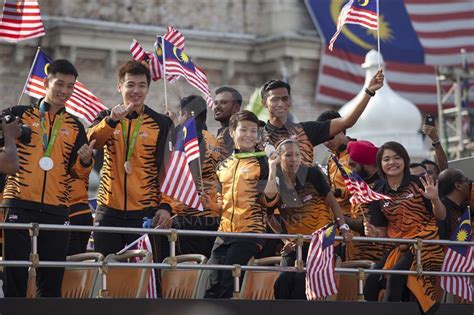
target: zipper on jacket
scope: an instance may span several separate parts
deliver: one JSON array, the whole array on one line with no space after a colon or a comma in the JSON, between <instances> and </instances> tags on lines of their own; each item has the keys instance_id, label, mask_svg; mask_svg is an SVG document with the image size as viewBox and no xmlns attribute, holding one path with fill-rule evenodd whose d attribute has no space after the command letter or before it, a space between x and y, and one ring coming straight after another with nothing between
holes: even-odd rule
<instances>
[{"instance_id":1,"label":"zipper on jacket","mask_svg":"<svg viewBox=\"0 0 474 315\"><path fill-rule=\"evenodd\" d=\"M234 170L232 185L232 211L230 223L231 225L231 232L234 232L233 225L233 221L235 209L235 200L234 196L235 190L235 178L238 168L239 162L240 164L240 159L237 159L237 164Z\"/></svg>"},{"instance_id":2,"label":"zipper on jacket","mask_svg":"<svg viewBox=\"0 0 474 315\"><path fill-rule=\"evenodd\" d=\"M126 217L127 205L127 178L128 174L127 174L124 169L124 218ZM125 159L126 161L127 155L129 144L129 140L131 128L131 119L129 119L128 122L127 141L127 143L125 143Z\"/></svg>"},{"instance_id":3,"label":"zipper on jacket","mask_svg":"<svg viewBox=\"0 0 474 315\"><path fill-rule=\"evenodd\" d=\"M43 186L41 198L41 203L43 206L44 202L44 197L46 188L47 176L48 171L43 171L44 175L43 176ZM49 130L48 141L48 145L50 140L52 131L52 127L55 121L57 112L54 115L52 123L49 118L49 112L48 112ZM43 208L40 208L40 213L42 209Z\"/></svg>"}]
</instances>

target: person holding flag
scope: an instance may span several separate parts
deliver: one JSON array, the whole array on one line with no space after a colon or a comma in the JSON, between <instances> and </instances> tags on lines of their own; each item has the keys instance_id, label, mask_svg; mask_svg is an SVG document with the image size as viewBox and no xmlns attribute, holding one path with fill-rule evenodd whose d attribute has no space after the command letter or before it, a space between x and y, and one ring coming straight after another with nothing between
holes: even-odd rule
<instances>
[{"instance_id":1,"label":"person holding flag","mask_svg":"<svg viewBox=\"0 0 474 315\"><path fill-rule=\"evenodd\" d=\"M190 230L197 230L216 231L219 225L220 217L219 209L209 207L216 204L217 196L217 180L216 169L219 159L219 154L217 140L207 129L206 125L207 111L207 105L205 100L201 96L195 95L191 95L181 99L178 119L181 125L185 125L191 119L195 119L195 125L197 142L196 143L199 154L194 160L188 161L198 193L200 193L204 209L201 210L188 206L176 199L173 204L173 211L176 215L172 221L172 228ZM215 237L180 236L178 242L178 247L177 254L200 254L210 257L211 251ZM207 200L213 201L211 205ZM188 128L188 135L190 131Z\"/></svg>"},{"instance_id":2,"label":"person holding flag","mask_svg":"<svg viewBox=\"0 0 474 315\"><path fill-rule=\"evenodd\" d=\"M169 146L169 137L174 127L170 118L156 112L144 103L149 90L150 78L150 73L146 66L136 61L128 61L119 68L118 75L118 90L122 97L122 103L110 109L101 112L88 129L88 136L91 141L96 141L96 149L104 148L104 162L101 173L101 178L97 196L97 205L95 224L99 226L130 227L141 227L145 217L150 218L156 215L158 227L170 227L170 215L172 200L160 192L161 179L160 174L162 170L166 151ZM116 253L139 237L135 234L94 233L95 250L105 255Z\"/></svg>"},{"instance_id":3,"label":"person holding flag","mask_svg":"<svg viewBox=\"0 0 474 315\"><path fill-rule=\"evenodd\" d=\"M69 198L71 191L70 182L75 178L87 178L93 166L92 149L94 141L88 144L84 128L80 121L65 110L65 104L73 93L78 73L73 64L66 60L60 59L49 64L47 77L43 80L45 95L37 104L26 106L16 106L5 110L2 114L19 117L21 123L32 127L31 142L27 144L17 140L17 145L20 158L20 168L16 174L7 177L3 195L2 207L6 210L6 222L13 223L68 224ZM38 253L41 261L65 261L70 233L62 231L42 231L38 237ZM29 260L31 243L28 231L5 229L4 260ZM38 268L36 277L37 297L61 297L60 292L64 269L58 268ZM25 297L28 278L27 268L14 268L6 268L6 289L5 293L7 297Z\"/></svg>"},{"instance_id":4,"label":"person holding flag","mask_svg":"<svg viewBox=\"0 0 474 315\"><path fill-rule=\"evenodd\" d=\"M445 219L438 222L438 226L440 231L440 237L444 239L450 239L453 235L453 231L455 231L459 219L469 206L471 196L472 186L473 186L472 182L460 169L449 168L439 173L439 192L441 196L441 200L446 208L446 215Z\"/></svg>"},{"instance_id":5,"label":"person holding flag","mask_svg":"<svg viewBox=\"0 0 474 315\"><path fill-rule=\"evenodd\" d=\"M455 272L472 273L474 270L474 246L464 245L450 245L447 249L441 272ZM460 297L465 300L469 301L470 303L474 302L474 284L470 276L441 276L441 287L446 291ZM470 212L470 208L469 205L459 219L459 222L453 232L451 238L452 241L463 242L471 242L472 238L472 232Z\"/></svg>"},{"instance_id":6,"label":"person holding flag","mask_svg":"<svg viewBox=\"0 0 474 315\"><path fill-rule=\"evenodd\" d=\"M344 240L349 241L352 235L346 223L341 209L329 186L325 177L319 168L302 165L299 145L295 140L287 139L278 144L276 152L279 158L275 173L271 174L276 177L268 180L277 182L278 192L278 201L275 206L268 209L268 213L272 214L277 207L280 213L281 224L271 224L276 233L301 234L308 235L331 223L335 217ZM282 272L275 283L274 290L276 299L306 299L305 290L305 273ZM296 245L294 241L286 240L283 248L281 265L290 267L295 265L296 257ZM303 246L302 260L306 260L310 242L305 242Z\"/></svg>"},{"instance_id":7,"label":"person holding flag","mask_svg":"<svg viewBox=\"0 0 474 315\"><path fill-rule=\"evenodd\" d=\"M409 170L410 160L406 149L400 144L396 142L387 142L380 147L376 157L377 169L383 179L376 192L388 196L390 200L378 200L370 203L371 223L365 222L365 235L371 237L381 237L415 239L439 239L437 220L443 220L446 215L446 209L439 197L437 185L429 175L424 178L411 175ZM383 276L372 274L367 277L364 289L365 298L369 301L378 301L380 291L385 288L383 301L399 302L403 299L405 285L414 294L422 309L426 313L436 304L435 293L436 277L423 275L419 276L394 274ZM414 245L401 244L389 252L375 265L373 269L416 270L415 250ZM442 246L435 244L424 244L421 256L421 263L423 270L436 271L440 270L443 256Z\"/></svg>"},{"instance_id":8,"label":"person holding flag","mask_svg":"<svg viewBox=\"0 0 474 315\"><path fill-rule=\"evenodd\" d=\"M358 175L367 185L372 192L376 190L377 185L381 184L382 180L377 171L376 160L376 156L378 149L374 144L368 141L360 140L348 142L347 150L349 157L348 164L352 172ZM347 260L370 260L375 262L380 260L385 252L391 248L389 244L362 242L353 242L352 246L347 249ZM370 221L369 203L355 203L351 205L352 229L357 237L359 235L364 235L364 221ZM367 197L369 197L369 192L365 190L363 193Z\"/></svg>"}]
</instances>

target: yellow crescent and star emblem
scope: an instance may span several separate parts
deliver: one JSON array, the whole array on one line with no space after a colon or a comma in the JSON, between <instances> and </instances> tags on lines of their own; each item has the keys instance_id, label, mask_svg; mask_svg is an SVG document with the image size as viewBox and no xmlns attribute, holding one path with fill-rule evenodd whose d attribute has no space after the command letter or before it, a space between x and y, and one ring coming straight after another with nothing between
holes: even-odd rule
<instances>
[{"instance_id":1,"label":"yellow crescent and star emblem","mask_svg":"<svg viewBox=\"0 0 474 315\"><path fill-rule=\"evenodd\" d=\"M326 229L325 236L327 238L329 238L332 232L333 232L334 226L335 225L332 225Z\"/></svg>"},{"instance_id":2,"label":"yellow crescent and star emblem","mask_svg":"<svg viewBox=\"0 0 474 315\"><path fill-rule=\"evenodd\" d=\"M365 40L361 38L354 33L346 26L344 26L341 32L345 37L355 44L363 48L368 50L372 49L376 49L376 44L372 45ZM391 28L389 23L385 20L383 15L381 13L379 17L380 40L383 42L389 41L393 39L393 32ZM337 27L339 15L343 6L346 4L347 0L331 0L330 7L330 16ZM366 7L372 0L356 0L358 4L362 7ZM367 29L366 32L375 39L377 38L377 31L375 30Z\"/></svg>"},{"instance_id":3,"label":"yellow crescent and star emblem","mask_svg":"<svg viewBox=\"0 0 474 315\"><path fill-rule=\"evenodd\" d=\"M173 47L173 53L177 59L179 61L184 63L188 63L190 60L186 53L178 51L177 47Z\"/></svg>"},{"instance_id":4,"label":"yellow crescent and star emblem","mask_svg":"<svg viewBox=\"0 0 474 315\"><path fill-rule=\"evenodd\" d=\"M465 220L463 220L460 224L460 228L457 234L456 235L456 240L459 241L464 241L468 240L469 235L467 229L462 226L467 225L467 226L469 230L470 224L471 224L469 219Z\"/></svg>"}]
</instances>

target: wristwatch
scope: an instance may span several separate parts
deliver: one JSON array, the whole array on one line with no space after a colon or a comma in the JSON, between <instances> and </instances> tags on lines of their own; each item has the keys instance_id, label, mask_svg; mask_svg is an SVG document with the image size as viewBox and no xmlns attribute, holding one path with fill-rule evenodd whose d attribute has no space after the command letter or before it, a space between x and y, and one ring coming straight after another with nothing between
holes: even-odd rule
<instances>
[{"instance_id":1,"label":"wristwatch","mask_svg":"<svg viewBox=\"0 0 474 315\"><path fill-rule=\"evenodd\" d=\"M344 230L349 231L350 229L348 224L343 224L339 226L339 230L342 230L340 231Z\"/></svg>"}]
</instances>

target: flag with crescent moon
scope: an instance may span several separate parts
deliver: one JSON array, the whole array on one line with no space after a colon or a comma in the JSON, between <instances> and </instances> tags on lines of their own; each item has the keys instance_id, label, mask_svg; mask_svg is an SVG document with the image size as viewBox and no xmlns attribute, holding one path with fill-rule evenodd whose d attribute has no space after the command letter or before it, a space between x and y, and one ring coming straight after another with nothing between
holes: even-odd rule
<instances>
[{"instance_id":1,"label":"flag with crescent moon","mask_svg":"<svg viewBox=\"0 0 474 315\"><path fill-rule=\"evenodd\" d=\"M183 51L162 37L157 37L155 44L155 53L159 61L162 65L167 76L168 75L175 75L184 77L187 81L190 84L200 91L203 95L209 107L212 107L214 104L209 87L209 85L206 74L200 68L195 65L190 57Z\"/></svg>"},{"instance_id":2,"label":"flag with crescent moon","mask_svg":"<svg viewBox=\"0 0 474 315\"><path fill-rule=\"evenodd\" d=\"M467 245L452 245L448 247L442 267L442 271L449 272L455 272L472 273L474 270L474 247ZM443 289L473 303L474 299L474 286L469 276L441 276L441 280L440 284ZM451 240L461 242L470 242L472 239L472 232L471 223L469 215L469 207L460 218L459 223L452 235Z\"/></svg>"},{"instance_id":3,"label":"flag with crescent moon","mask_svg":"<svg viewBox=\"0 0 474 315\"><path fill-rule=\"evenodd\" d=\"M338 19L337 30L331 39L329 46L329 50L333 51L333 45L345 24L354 24L363 26L374 30L378 30L377 0L350 0L342 9Z\"/></svg>"},{"instance_id":4,"label":"flag with crescent moon","mask_svg":"<svg viewBox=\"0 0 474 315\"><path fill-rule=\"evenodd\" d=\"M345 24L338 36L331 51L328 46L330 40L338 28L338 21L342 8L347 4L348 0L304 0L322 41L319 64L320 68L316 86L315 99L318 104L342 106L360 92L365 80L365 71L361 66L369 50L377 50L377 33L380 33L380 49L384 62L385 78L392 89L403 97L413 102L423 111L432 111L437 109L437 87L435 71L436 66L461 66L460 48L466 49L466 60L472 63L474 59L474 2L467 0L379 0L379 31L352 24ZM468 90L470 108L474 107L474 88ZM365 4L366 0L353 0L359 5ZM376 1L371 0L367 6ZM448 100L447 106L452 101Z\"/></svg>"}]
</instances>

